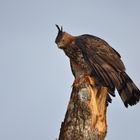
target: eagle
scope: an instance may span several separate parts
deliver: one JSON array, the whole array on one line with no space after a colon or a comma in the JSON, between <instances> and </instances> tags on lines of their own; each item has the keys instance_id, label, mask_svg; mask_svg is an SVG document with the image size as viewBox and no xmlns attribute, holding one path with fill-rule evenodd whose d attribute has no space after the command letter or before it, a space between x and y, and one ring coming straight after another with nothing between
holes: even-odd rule
<instances>
[{"instance_id":1,"label":"eagle","mask_svg":"<svg viewBox=\"0 0 140 140\"><path fill-rule=\"evenodd\" d=\"M56 26L58 30L58 33L56 37L55 42L59 48L63 50L65 54L69 57L70 61L71 69L75 79L82 75L88 75L94 78L96 86L101 87L106 87L108 91L107 99L107 103L112 101L111 96L109 95L115 96L115 90L117 90L125 106L126 107L134 105L138 103L140 99L140 91L132 80L128 75L125 68L124 63L122 62L120 54L113 48L104 40L96 36L85 34L78 36L74 36L64 31L62 25L61 28L57 25Z\"/></svg>"}]
</instances>

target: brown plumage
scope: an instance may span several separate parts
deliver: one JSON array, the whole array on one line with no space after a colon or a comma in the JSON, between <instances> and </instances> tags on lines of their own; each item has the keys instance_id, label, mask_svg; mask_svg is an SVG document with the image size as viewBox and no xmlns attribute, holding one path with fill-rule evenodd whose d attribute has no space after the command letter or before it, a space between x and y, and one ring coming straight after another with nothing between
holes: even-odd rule
<instances>
[{"instance_id":1,"label":"brown plumage","mask_svg":"<svg viewBox=\"0 0 140 140\"><path fill-rule=\"evenodd\" d=\"M63 31L62 27L61 26L61 30L57 24L56 26L58 29L58 34L55 41L59 48L64 50L65 54L69 57L73 75L75 76L75 79L79 78L80 76L89 75L95 79L97 88L98 87L107 87L109 93L107 98L108 102L111 102L111 98L109 94L110 94L115 97L115 90L116 88L125 106L128 107L128 105L135 105L140 99L140 91L125 71L125 67L121 59L121 57L119 53L114 49L105 41L102 39L98 37L86 34L85 35L77 36L76 37L69 34Z\"/></svg>"}]
</instances>

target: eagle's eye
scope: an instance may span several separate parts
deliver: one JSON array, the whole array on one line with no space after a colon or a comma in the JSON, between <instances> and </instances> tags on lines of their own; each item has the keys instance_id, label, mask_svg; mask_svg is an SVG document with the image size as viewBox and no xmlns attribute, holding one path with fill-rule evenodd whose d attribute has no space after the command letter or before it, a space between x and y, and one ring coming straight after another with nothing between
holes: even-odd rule
<instances>
[{"instance_id":1,"label":"eagle's eye","mask_svg":"<svg viewBox=\"0 0 140 140\"><path fill-rule=\"evenodd\" d=\"M64 41L66 40L62 39L62 43L66 42Z\"/></svg>"}]
</instances>

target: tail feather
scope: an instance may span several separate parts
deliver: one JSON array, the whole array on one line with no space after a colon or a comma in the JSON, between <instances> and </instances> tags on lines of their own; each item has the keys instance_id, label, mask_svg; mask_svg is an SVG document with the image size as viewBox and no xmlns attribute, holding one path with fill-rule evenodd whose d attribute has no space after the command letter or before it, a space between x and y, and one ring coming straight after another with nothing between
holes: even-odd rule
<instances>
[{"instance_id":1,"label":"tail feather","mask_svg":"<svg viewBox=\"0 0 140 140\"><path fill-rule=\"evenodd\" d=\"M128 75L124 72L125 73L121 73L121 77L122 81L121 87L118 87L117 89L122 100L125 106L128 107L129 104L130 106L135 105L138 101L139 103L140 97L140 91Z\"/></svg>"}]
</instances>

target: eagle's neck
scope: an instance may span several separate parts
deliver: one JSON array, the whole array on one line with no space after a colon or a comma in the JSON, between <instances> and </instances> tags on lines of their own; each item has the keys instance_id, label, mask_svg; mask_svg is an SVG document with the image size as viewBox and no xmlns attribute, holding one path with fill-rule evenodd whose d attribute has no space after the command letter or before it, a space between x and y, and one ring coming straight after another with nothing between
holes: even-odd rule
<instances>
[{"instance_id":1,"label":"eagle's neck","mask_svg":"<svg viewBox=\"0 0 140 140\"><path fill-rule=\"evenodd\" d=\"M65 47L63 48L66 48L70 46L72 42L76 41L75 40L75 37L70 34L66 32L65 31L63 36L64 36Z\"/></svg>"}]
</instances>

